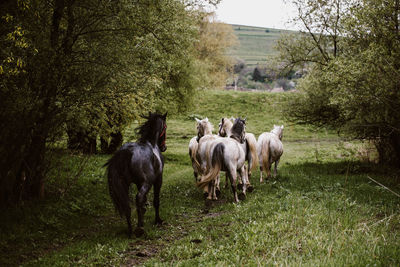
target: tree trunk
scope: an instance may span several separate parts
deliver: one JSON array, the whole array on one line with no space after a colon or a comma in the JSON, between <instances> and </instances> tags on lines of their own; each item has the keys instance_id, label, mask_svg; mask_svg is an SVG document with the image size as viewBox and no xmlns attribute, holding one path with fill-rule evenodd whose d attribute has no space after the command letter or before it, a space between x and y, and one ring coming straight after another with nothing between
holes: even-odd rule
<instances>
[{"instance_id":1,"label":"tree trunk","mask_svg":"<svg viewBox=\"0 0 400 267\"><path fill-rule=\"evenodd\" d=\"M379 156L379 162L382 164L388 165L399 168L400 170L400 134L396 132L397 133L392 133L388 138L376 140L375 142L375 146L377 149Z\"/></svg>"}]
</instances>

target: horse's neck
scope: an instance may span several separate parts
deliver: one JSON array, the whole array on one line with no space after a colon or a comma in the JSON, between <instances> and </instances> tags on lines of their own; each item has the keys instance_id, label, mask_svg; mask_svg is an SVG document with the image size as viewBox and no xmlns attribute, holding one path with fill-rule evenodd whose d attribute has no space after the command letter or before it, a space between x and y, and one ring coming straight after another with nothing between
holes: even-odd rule
<instances>
[{"instance_id":1,"label":"horse's neck","mask_svg":"<svg viewBox=\"0 0 400 267\"><path fill-rule=\"evenodd\" d=\"M203 130L204 134L202 135L201 136L199 131L198 133L197 140L198 143L202 137L212 135L212 131L211 127L209 128L207 127L203 129L204 131Z\"/></svg>"},{"instance_id":2,"label":"horse's neck","mask_svg":"<svg viewBox=\"0 0 400 267\"><path fill-rule=\"evenodd\" d=\"M280 132L276 131L277 130L273 130L269 133L271 133L276 136L279 140L281 140L280 136Z\"/></svg>"},{"instance_id":3,"label":"horse's neck","mask_svg":"<svg viewBox=\"0 0 400 267\"><path fill-rule=\"evenodd\" d=\"M204 135L212 135L212 130L210 128L206 128L204 132Z\"/></svg>"},{"instance_id":4,"label":"horse's neck","mask_svg":"<svg viewBox=\"0 0 400 267\"><path fill-rule=\"evenodd\" d=\"M231 128L232 127L228 128L225 128L226 136L228 136L228 137L232 135Z\"/></svg>"},{"instance_id":5,"label":"horse's neck","mask_svg":"<svg viewBox=\"0 0 400 267\"><path fill-rule=\"evenodd\" d=\"M232 123L229 119L225 119L226 122L225 122L224 126L226 134L227 137L228 135L228 137L232 134L231 130L233 125Z\"/></svg>"}]
</instances>

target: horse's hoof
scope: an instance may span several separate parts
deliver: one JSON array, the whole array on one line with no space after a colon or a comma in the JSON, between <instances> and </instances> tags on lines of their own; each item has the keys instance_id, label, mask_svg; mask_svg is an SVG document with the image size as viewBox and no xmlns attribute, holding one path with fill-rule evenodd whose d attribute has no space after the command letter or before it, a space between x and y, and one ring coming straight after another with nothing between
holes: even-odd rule
<instances>
[{"instance_id":1,"label":"horse's hoof","mask_svg":"<svg viewBox=\"0 0 400 267\"><path fill-rule=\"evenodd\" d=\"M204 192L203 195L204 198L207 198L208 196L208 192Z\"/></svg>"},{"instance_id":2,"label":"horse's hoof","mask_svg":"<svg viewBox=\"0 0 400 267\"><path fill-rule=\"evenodd\" d=\"M247 192L252 192L254 189L255 188L251 185L250 184L247 188Z\"/></svg>"},{"instance_id":3,"label":"horse's hoof","mask_svg":"<svg viewBox=\"0 0 400 267\"><path fill-rule=\"evenodd\" d=\"M221 194L221 192L218 188L216 191L216 195L218 199L219 198Z\"/></svg>"},{"instance_id":4,"label":"horse's hoof","mask_svg":"<svg viewBox=\"0 0 400 267\"><path fill-rule=\"evenodd\" d=\"M136 227L134 231L135 236L137 237L141 237L144 233L144 229L141 227Z\"/></svg>"},{"instance_id":5,"label":"horse's hoof","mask_svg":"<svg viewBox=\"0 0 400 267\"><path fill-rule=\"evenodd\" d=\"M243 184L238 184L237 186L237 190L242 191L243 189Z\"/></svg>"},{"instance_id":6,"label":"horse's hoof","mask_svg":"<svg viewBox=\"0 0 400 267\"><path fill-rule=\"evenodd\" d=\"M242 192L241 191L238 195L238 198L243 201L244 200L246 199L246 195Z\"/></svg>"},{"instance_id":7,"label":"horse's hoof","mask_svg":"<svg viewBox=\"0 0 400 267\"><path fill-rule=\"evenodd\" d=\"M212 200L207 198L205 201L205 205L206 207L210 207L212 204Z\"/></svg>"}]
</instances>

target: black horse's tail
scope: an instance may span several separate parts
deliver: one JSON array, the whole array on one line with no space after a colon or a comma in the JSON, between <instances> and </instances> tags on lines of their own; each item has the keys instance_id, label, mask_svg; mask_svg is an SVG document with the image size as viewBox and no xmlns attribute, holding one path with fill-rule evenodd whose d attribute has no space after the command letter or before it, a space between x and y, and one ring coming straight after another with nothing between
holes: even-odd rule
<instances>
[{"instance_id":1,"label":"black horse's tail","mask_svg":"<svg viewBox=\"0 0 400 267\"><path fill-rule=\"evenodd\" d=\"M132 155L131 151L124 149L122 150L118 150L108 162L103 166L107 166L107 172L109 192L112 200L114 204L115 208L119 213L121 217L125 216L130 219L130 214L131 210L130 206L129 189L129 182L130 172L129 168Z\"/></svg>"}]
</instances>

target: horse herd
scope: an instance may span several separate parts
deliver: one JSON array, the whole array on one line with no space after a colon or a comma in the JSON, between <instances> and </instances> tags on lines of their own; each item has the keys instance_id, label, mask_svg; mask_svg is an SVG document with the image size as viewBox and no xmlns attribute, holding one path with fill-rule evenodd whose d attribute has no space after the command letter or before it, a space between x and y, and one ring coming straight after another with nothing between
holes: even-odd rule
<instances>
[{"instance_id":1,"label":"horse herd","mask_svg":"<svg viewBox=\"0 0 400 267\"><path fill-rule=\"evenodd\" d=\"M252 192L253 187L250 183L251 170L255 168L258 162L260 166L260 182L264 181L261 172L266 171L269 177L271 165L275 161L274 177L276 176L279 159L283 152L282 139L283 126L275 126L271 132L261 134L257 142L254 135L245 131L246 125L246 119L237 118L233 119L222 118L219 124L218 136L212 134L213 126L206 117L202 120L196 119L198 134L189 141L189 150L197 186L203 189L208 201L216 200L221 192L220 187L220 171L224 171L230 182L235 202L245 199L246 191ZM134 233L138 237L143 235L143 218L146 211L147 194L154 185L154 194L153 205L155 209L155 224L163 224L159 215L160 193L164 163L163 152L167 149L166 142L166 131L167 127L166 120L167 114L151 113L144 117L147 121L136 129L139 138L137 142L126 143L118 150L104 166L107 166L107 175L109 192L114 205L121 217L125 217L128 225L128 236L132 237L131 213L129 188L132 183L136 184L138 191L136 198L136 208L138 216L138 221Z\"/></svg>"},{"instance_id":2,"label":"horse herd","mask_svg":"<svg viewBox=\"0 0 400 267\"><path fill-rule=\"evenodd\" d=\"M254 134L245 132L246 124L246 119L236 118L222 118L219 124L218 135L212 135L213 126L207 118L200 120L196 118L197 126L197 135L190 140L189 145L189 155L191 159L195 178L198 186L204 190L204 194L207 198L206 204L212 200L216 200L221 192L220 187L220 171L224 171L226 175L226 180L225 187L230 181L235 203L246 198L246 191L252 192L253 188L250 182L251 172L259 162L260 168L260 183L263 183L263 171L267 172L267 178L271 175L270 170L272 163L275 162L274 177L277 173L277 168L281 156L283 152L282 137L284 127L274 125L272 132L265 132L260 135L257 142ZM247 167L245 163L247 160Z\"/></svg>"}]
</instances>

